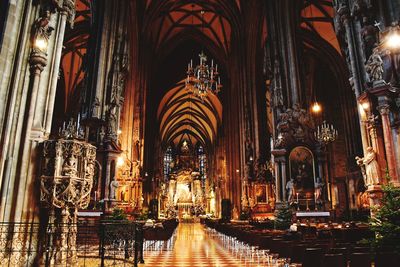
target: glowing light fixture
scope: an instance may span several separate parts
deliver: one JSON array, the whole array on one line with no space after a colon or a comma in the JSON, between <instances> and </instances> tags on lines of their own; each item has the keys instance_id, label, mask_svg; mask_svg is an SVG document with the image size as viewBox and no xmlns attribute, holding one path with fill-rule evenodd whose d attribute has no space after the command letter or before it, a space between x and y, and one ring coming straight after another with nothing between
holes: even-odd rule
<instances>
[{"instance_id":1,"label":"glowing light fixture","mask_svg":"<svg viewBox=\"0 0 400 267\"><path fill-rule=\"evenodd\" d=\"M45 52L47 51L48 41L43 38L36 38L34 42L34 47L40 50L41 51Z\"/></svg>"},{"instance_id":2,"label":"glowing light fixture","mask_svg":"<svg viewBox=\"0 0 400 267\"><path fill-rule=\"evenodd\" d=\"M332 124L327 124L326 121L323 121L322 125L318 126L317 130L315 133L315 137L318 142L321 143L325 144L325 145L336 140L338 136L338 131L334 128Z\"/></svg>"},{"instance_id":3,"label":"glowing light fixture","mask_svg":"<svg viewBox=\"0 0 400 267\"><path fill-rule=\"evenodd\" d=\"M322 109L320 104L317 102L315 102L312 106L312 112L317 113L321 112Z\"/></svg>"},{"instance_id":4,"label":"glowing light fixture","mask_svg":"<svg viewBox=\"0 0 400 267\"><path fill-rule=\"evenodd\" d=\"M368 110L370 106L368 102L363 102L361 105L362 109L365 111L367 111Z\"/></svg>"},{"instance_id":5,"label":"glowing light fixture","mask_svg":"<svg viewBox=\"0 0 400 267\"><path fill-rule=\"evenodd\" d=\"M214 67L214 62L215 61L211 60L211 67L207 63L207 57L203 51L199 55L200 60L200 64L193 68L193 61L192 59L188 65L187 76L185 83L185 88L189 89L191 92L202 100L209 94L218 94L222 87L220 80L217 63ZM201 11L202 19L202 32L203 34L204 22L204 11ZM192 22L193 25L193 19Z\"/></svg>"},{"instance_id":6,"label":"glowing light fixture","mask_svg":"<svg viewBox=\"0 0 400 267\"><path fill-rule=\"evenodd\" d=\"M121 156L117 158L117 166L120 167L124 165L124 160L122 156Z\"/></svg>"},{"instance_id":7,"label":"glowing light fixture","mask_svg":"<svg viewBox=\"0 0 400 267\"><path fill-rule=\"evenodd\" d=\"M387 37L386 38L385 45L390 49L399 49L400 47L400 34L396 31L392 31L394 32L389 33Z\"/></svg>"}]
</instances>

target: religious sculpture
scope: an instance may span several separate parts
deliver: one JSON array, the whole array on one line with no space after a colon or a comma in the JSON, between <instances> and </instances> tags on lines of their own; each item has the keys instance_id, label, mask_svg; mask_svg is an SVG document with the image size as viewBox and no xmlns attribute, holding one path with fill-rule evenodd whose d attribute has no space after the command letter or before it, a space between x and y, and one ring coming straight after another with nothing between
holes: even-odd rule
<instances>
[{"instance_id":1,"label":"religious sculpture","mask_svg":"<svg viewBox=\"0 0 400 267\"><path fill-rule=\"evenodd\" d=\"M294 201L295 189L294 179L292 178L287 182L286 187L287 192L288 190L288 197L287 201L290 203Z\"/></svg>"},{"instance_id":2,"label":"religious sculpture","mask_svg":"<svg viewBox=\"0 0 400 267\"><path fill-rule=\"evenodd\" d=\"M314 123L312 118L310 114L308 114L306 110L302 109L298 104L294 104L293 108L288 108L283 112L279 114L279 118L277 126L277 135L278 137L275 141L274 146L277 148L283 148L289 146L293 143L298 142L313 143L313 139Z\"/></svg>"},{"instance_id":3,"label":"religious sculpture","mask_svg":"<svg viewBox=\"0 0 400 267\"><path fill-rule=\"evenodd\" d=\"M322 181L323 180L319 177L316 178L315 187L315 197L316 201L321 201L322 199L322 192L324 184Z\"/></svg>"},{"instance_id":4,"label":"religious sculpture","mask_svg":"<svg viewBox=\"0 0 400 267\"><path fill-rule=\"evenodd\" d=\"M111 182L110 185L110 199L116 199L116 190L118 189L119 185L119 184L115 177L114 178Z\"/></svg>"},{"instance_id":5,"label":"religious sculpture","mask_svg":"<svg viewBox=\"0 0 400 267\"><path fill-rule=\"evenodd\" d=\"M92 104L92 117L97 118L99 118L100 114L100 102L98 97L96 96Z\"/></svg>"},{"instance_id":6,"label":"religious sculpture","mask_svg":"<svg viewBox=\"0 0 400 267\"><path fill-rule=\"evenodd\" d=\"M371 82L382 81L383 79L383 75L384 71L383 66L383 61L379 53L379 49L374 49L373 53L372 54L369 58L366 64L366 71L368 74Z\"/></svg>"},{"instance_id":7,"label":"religious sculpture","mask_svg":"<svg viewBox=\"0 0 400 267\"><path fill-rule=\"evenodd\" d=\"M74 155L70 155L67 159L65 159L62 169L62 175L67 176L76 176L77 171L76 160L75 156Z\"/></svg>"},{"instance_id":8,"label":"religious sculpture","mask_svg":"<svg viewBox=\"0 0 400 267\"><path fill-rule=\"evenodd\" d=\"M373 185L378 185L379 183L380 172L380 168L378 163L376 159L376 154L372 147L368 147L367 152L364 158L356 157L357 164L360 166L363 175L364 181L364 182L367 187Z\"/></svg>"},{"instance_id":9,"label":"religious sculpture","mask_svg":"<svg viewBox=\"0 0 400 267\"><path fill-rule=\"evenodd\" d=\"M50 18L51 14L49 10L44 10L42 11L41 12L41 16L34 22L33 27L33 33L34 31L33 37L33 41L36 41L41 40L47 44L49 40L51 33L54 29L54 28L49 25L50 23ZM37 47L34 47L34 49L38 49L43 52L47 52Z\"/></svg>"}]
</instances>

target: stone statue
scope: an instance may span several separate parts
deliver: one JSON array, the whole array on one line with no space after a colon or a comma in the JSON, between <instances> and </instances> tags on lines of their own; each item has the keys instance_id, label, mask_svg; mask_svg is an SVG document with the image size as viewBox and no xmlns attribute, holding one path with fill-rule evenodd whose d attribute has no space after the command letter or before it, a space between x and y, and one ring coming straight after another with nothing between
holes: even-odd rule
<instances>
[{"instance_id":1,"label":"stone statue","mask_svg":"<svg viewBox=\"0 0 400 267\"><path fill-rule=\"evenodd\" d=\"M116 190L118 189L119 185L119 184L115 177L114 178L111 182L110 185L110 199L116 199Z\"/></svg>"},{"instance_id":2,"label":"stone statue","mask_svg":"<svg viewBox=\"0 0 400 267\"><path fill-rule=\"evenodd\" d=\"M62 169L62 175L69 176L76 176L77 174L77 164L76 159L74 155L70 155L64 162Z\"/></svg>"},{"instance_id":3,"label":"stone statue","mask_svg":"<svg viewBox=\"0 0 400 267\"><path fill-rule=\"evenodd\" d=\"M322 191L324 184L322 181L323 180L319 177L316 178L315 187L315 194L316 192L315 196L316 200L321 200L322 196Z\"/></svg>"},{"instance_id":4,"label":"stone statue","mask_svg":"<svg viewBox=\"0 0 400 267\"><path fill-rule=\"evenodd\" d=\"M380 168L378 163L376 159L376 154L372 147L368 147L367 152L364 158L356 157L357 164L360 166L364 177L364 181L366 186L374 185L378 185L379 183L380 172Z\"/></svg>"},{"instance_id":5,"label":"stone statue","mask_svg":"<svg viewBox=\"0 0 400 267\"><path fill-rule=\"evenodd\" d=\"M361 158L357 156L356 155L355 159L358 166L360 167L364 182L364 185L367 186L367 179L365 167L363 163L363 158Z\"/></svg>"},{"instance_id":6,"label":"stone statue","mask_svg":"<svg viewBox=\"0 0 400 267\"><path fill-rule=\"evenodd\" d=\"M108 121L108 134L111 135L115 135L117 132L117 118L113 109L111 112L110 110Z\"/></svg>"},{"instance_id":7,"label":"stone statue","mask_svg":"<svg viewBox=\"0 0 400 267\"><path fill-rule=\"evenodd\" d=\"M369 58L366 64L366 70L369 75L369 77L371 82L384 80L383 79L383 75L384 71L383 66L383 61L377 49L375 49L371 56Z\"/></svg>"},{"instance_id":8,"label":"stone statue","mask_svg":"<svg viewBox=\"0 0 400 267\"><path fill-rule=\"evenodd\" d=\"M288 198L287 200L289 203L294 201L295 189L294 183L294 179L292 178L287 182L286 187L287 192L288 190Z\"/></svg>"},{"instance_id":9,"label":"stone statue","mask_svg":"<svg viewBox=\"0 0 400 267\"><path fill-rule=\"evenodd\" d=\"M100 116L100 102L98 97L96 96L93 102L92 107L92 117L97 118L101 117Z\"/></svg>"},{"instance_id":10,"label":"stone statue","mask_svg":"<svg viewBox=\"0 0 400 267\"><path fill-rule=\"evenodd\" d=\"M242 208L248 207L248 201L246 195L243 195L241 199L241 202Z\"/></svg>"},{"instance_id":11,"label":"stone statue","mask_svg":"<svg viewBox=\"0 0 400 267\"><path fill-rule=\"evenodd\" d=\"M50 24L50 20L51 14L49 10L42 10L41 13L40 18L39 18L34 22L33 27L33 33L34 31L33 37L33 41L42 40L47 43L48 43L51 33L51 32L55 29L48 24ZM42 49L38 48L36 48L40 50ZM47 51L43 51L41 52L45 52Z\"/></svg>"}]
</instances>

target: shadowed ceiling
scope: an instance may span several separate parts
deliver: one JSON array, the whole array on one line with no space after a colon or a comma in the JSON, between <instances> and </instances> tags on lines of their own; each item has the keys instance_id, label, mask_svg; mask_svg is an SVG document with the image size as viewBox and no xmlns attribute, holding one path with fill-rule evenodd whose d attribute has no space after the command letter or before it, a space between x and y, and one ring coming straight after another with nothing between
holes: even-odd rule
<instances>
[{"instance_id":1,"label":"shadowed ceiling","mask_svg":"<svg viewBox=\"0 0 400 267\"><path fill-rule=\"evenodd\" d=\"M240 12L240 6L239 1L214 0L202 1L177 1L173 0L159 1L152 1L150 0L146 2L146 19L144 30L150 41L154 44L156 49L158 49L170 41L176 36L184 31L188 30L202 34L210 40L217 46L223 49L226 54L229 52L232 32L232 23L229 18L229 14L236 14Z\"/></svg>"}]
</instances>

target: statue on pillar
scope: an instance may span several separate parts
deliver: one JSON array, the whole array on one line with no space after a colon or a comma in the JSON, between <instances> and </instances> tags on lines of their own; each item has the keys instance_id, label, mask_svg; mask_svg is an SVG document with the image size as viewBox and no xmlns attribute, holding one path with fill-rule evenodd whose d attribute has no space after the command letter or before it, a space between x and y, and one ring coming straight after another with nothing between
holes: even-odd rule
<instances>
[{"instance_id":1,"label":"statue on pillar","mask_svg":"<svg viewBox=\"0 0 400 267\"><path fill-rule=\"evenodd\" d=\"M364 158L356 157L357 164L360 166L364 179L365 184L367 187L373 185L378 185L379 183L380 172L380 168L378 163L376 159L376 154L372 147L368 147L367 152Z\"/></svg>"},{"instance_id":2,"label":"statue on pillar","mask_svg":"<svg viewBox=\"0 0 400 267\"><path fill-rule=\"evenodd\" d=\"M372 54L369 58L367 62L365 67L368 74L371 82L375 82L384 80L383 79L383 75L384 71L383 65L384 63L377 49L375 49Z\"/></svg>"},{"instance_id":3,"label":"statue on pillar","mask_svg":"<svg viewBox=\"0 0 400 267\"><path fill-rule=\"evenodd\" d=\"M287 182L286 187L287 192L288 190L288 197L287 201L290 203L294 201L295 190L294 179L292 178Z\"/></svg>"},{"instance_id":4,"label":"statue on pillar","mask_svg":"<svg viewBox=\"0 0 400 267\"><path fill-rule=\"evenodd\" d=\"M110 199L115 200L116 198L116 190L118 189L119 185L119 184L115 177L114 177L110 184Z\"/></svg>"},{"instance_id":5,"label":"statue on pillar","mask_svg":"<svg viewBox=\"0 0 400 267\"><path fill-rule=\"evenodd\" d=\"M322 181L323 180L319 177L316 178L315 187L315 197L316 201L321 201L323 188L324 184Z\"/></svg>"}]
</instances>

